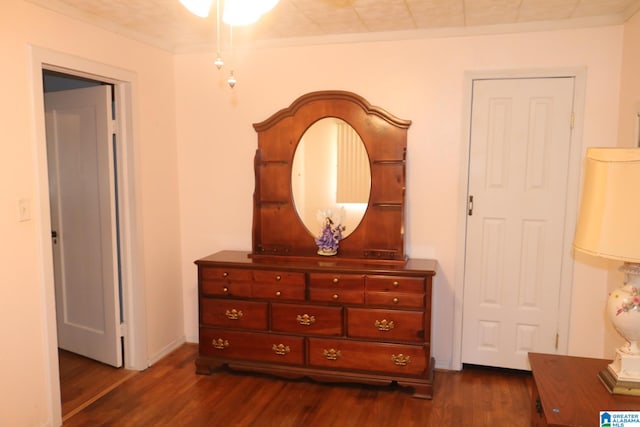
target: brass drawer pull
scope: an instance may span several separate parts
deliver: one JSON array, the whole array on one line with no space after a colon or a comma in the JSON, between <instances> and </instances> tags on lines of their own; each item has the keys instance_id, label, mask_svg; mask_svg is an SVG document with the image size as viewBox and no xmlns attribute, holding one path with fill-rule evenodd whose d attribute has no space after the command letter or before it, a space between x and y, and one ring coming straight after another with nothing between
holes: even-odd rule
<instances>
[{"instance_id":1,"label":"brass drawer pull","mask_svg":"<svg viewBox=\"0 0 640 427\"><path fill-rule=\"evenodd\" d=\"M384 331L383 332L392 330L395 326L394 321L388 321L384 319L380 321L379 320L375 320L374 324L376 328L380 331Z\"/></svg>"},{"instance_id":2,"label":"brass drawer pull","mask_svg":"<svg viewBox=\"0 0 640 427\"><path fill-rule=\"evenodd\" d=\"M306 314L302 314L304 315L297 315L296 319L299 324L305 326L309 326L316 322L315 316Z\"/></svg>"},{"instance_id":3,"label":"brass drawer pull","mask_svg":"<svg viewBox=\"0 0 640 427\"><path fill-rule=\"evenodd\" d=\"M229 342L228 341L221 338L215 339L215 337L212 341L212 345L215 349L222 350L223 350L229 346Z\"/></svg>"},{"instance_id":4,"label":"brass drawer pull","mask_svg":"<svg viewBox=\"0 0 640 427\"><path fill-rule=\"evenodd\" d=\"M399 355L393 355L392 354L391 359L394 364L398 366L404 366L408 365L411 361L411 357L410 356L406 356L402 354L397 354Z\"/></svg>"},{"instance_id":5,"label":"brass drawer pull","mask_svg":"<svg viewBox=\"0 0 640 427\"><path fill-rule=\"evenodd\" d=\"M332 297L333 300L337 300L339 299L339 295L337 294L333 294Z\"/></svg>"},{"instance_id":6,"label":"brass drawer pull","mask_svg":"<svg viewBox=\"0 0 640 427\"><path fill-rule=\"evenodd\" d=\"M280 281L281 279L281 275L276 275L275 278L276 281Z\"/></svg>"},{"instance_id":7,"label":"brass drawer pull","mask_svg":"<svg viewBox=\"0 0 640 427\"><path fill-rule=\"evenodd\" d=\"M334 277L332 280L333 283L336 284L339 282L339 278L338 277Z\"/></svg>"},{"instance_id":8,"label":"brass drawer pull","mask_svg":"<svg viewBox=\"0 0 640 427\"><path fill-rule=\"evenodd\" d=\"M283 344L273 344L272 349L276 355L285 355L290 352L290 347Z\"/></svg>"},{"instance_id":9,"label":"brass drawer pull","mask_svg":"<svg viewBox=\"0 0 640 427\"><path fill-rule=\"evenodd\" d=\"M225 286L222 288L222 289L224 293L228 293L229 292L229 288Z\"/></svg>"},{"instance_id":10,"label":"brass drawer pull","mask_svg":"<svg viewBox=\"0 0 640 427\"><path fill-rule=\"evenodd\" d=\"M277 297L281 296L281 291L276 291L275 294Z\"/></svg>"},{"instance_id":11,"label":"brass drawer pull","mask_svg":"<svg viewBox=\"0 0 640 427\"><path fill-rule=\"evenodd\" d=\"M226 310L225 315L228 319L233 320L238 320L242 318L243 316L243 312L240 310L233 309L229 310Z\"/></svg>"},{"instance_id":12,"label":"brass drawer pull","mask_svg":"<svg viewBox=\"0 0 640 427\"><path fill-rule=\"evenodd\" d=\"M328 349L324 349L323 352L324 357L328 360L337 360L340 356L341 358L341 351L331 348L333 349L326 350Z\"/></svg>"},{"instance_id":13,"label":"brass drawer pull","mask_svg":"<svg viewBox=\"0 0 640 427\"><path fill-rule=\"evenodd\" d=\"M399 303L399 299L398 297L394 297L392 300L392 301L394 304L398 304Z\"/></svg>"},{"instance_id":14,"label":"brass drawer pull","mask_svg":"<svg viewBox=\"0 0 640 427\"><path fill-rule=\"evenodd\" d=\"M229 275L229 273L227 272L223 272L223 278L227 278Z\"/></svg>"},{"instance_id":15,"label":"brass drawer pull","mask_svg":"<svg viewBox=\"0 0 640 427\"><path fill-rule=\"evenodd\" d=\"M392 282L393 287L398 288L399 286L399 282L397 281L393 281L393 284Z\"/></svg>"}]
</instances>

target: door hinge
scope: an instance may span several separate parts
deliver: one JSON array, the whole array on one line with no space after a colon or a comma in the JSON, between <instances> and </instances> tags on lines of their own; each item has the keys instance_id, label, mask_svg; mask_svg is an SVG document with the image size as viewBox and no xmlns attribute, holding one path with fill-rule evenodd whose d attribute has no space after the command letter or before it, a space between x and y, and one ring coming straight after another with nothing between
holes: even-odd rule
<instances>
[{"instance_id":1,"label":"door hinge","mask_svg":"<svg viewBox=\"0 0 640 427\"><path fill-rule=\"evenodd\" d=\"M471 216L472 216L473 212L473 208L474 196L472 195L469 196L468 205L468 215Z\"/></svg>"},{"instance_id":2,"label":"door hinge","mask_svg":"<svg viewBox=\"0 0 640 427\"><path fill-rule=\"evenodd\" d=\"M116 120L111 120L110 123L110 128L109 130L112 135L115 134L116 134L119 132L118 125L118 121Z\"/></svg>"},{"instance_id":3,"label":"door hinge","mask_svg":"<svg viewBox=\"0 0 640 427\"><path fill-rule=\"evenodd\" d=\"M570 129L572 129L574 128L575 118L575 114L572 110L570 118Z\"/></svg>"},{"instance_id":4,"label":"door hinge","mask_svg":"<svg viewBox=\"0 0 640 427\"><path fill-rule=\"evenodd\" d=\"M560 334L556 333L555 342L555 349L558 350L559 344L559 335Z\"/></svg>"}]
</instances>

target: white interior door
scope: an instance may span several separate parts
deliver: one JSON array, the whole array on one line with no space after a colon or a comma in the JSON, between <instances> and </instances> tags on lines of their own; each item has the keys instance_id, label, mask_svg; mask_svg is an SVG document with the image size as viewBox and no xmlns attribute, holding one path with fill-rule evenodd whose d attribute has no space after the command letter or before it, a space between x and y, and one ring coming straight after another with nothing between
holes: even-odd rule
<instances>
[{"instance_id":1,"label":"white interior door","mask_svg":"<svg viewBox=\"0 0 640 427\"><path fill-rule=\"evenodd\" d=\"M463 311L462 361L466 363L517 369L529 369L527 353L531 351L555 353L557 348L558 314L564 239L569 238L564 231L571 138L571 127L574 93L574 77L489 80L475 80L473 86L469 176L469 191L470 203L467 224Z\"/></svg>"},{"instance_id":2,"label":"white interior door","mask_svg":"<svg viewBox=\"0 0 640 427\"><path fill-rule=\"evenodd\" d=\"M104 85L45 94L45 106L54 266L58 340L60 348L118 367L122 366L122 347L120 337L120 321L116 227L114 168L111 122L111 86Z\"/></svg>"}]
</instances>

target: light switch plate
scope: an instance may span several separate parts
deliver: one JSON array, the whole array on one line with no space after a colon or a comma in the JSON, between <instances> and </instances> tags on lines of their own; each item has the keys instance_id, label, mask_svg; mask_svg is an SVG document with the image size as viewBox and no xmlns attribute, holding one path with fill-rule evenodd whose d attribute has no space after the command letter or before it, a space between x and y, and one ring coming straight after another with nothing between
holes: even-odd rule
<instances>
[{"instance_id":1,"label":"light switch plate","mask_svg":"<svg viewBox=\"0 0 640 427\"><path fill-rule=\"evenodd\" d=\"M18 221L22 222L25 221L29 221L31 218L31 213L30 200L27 198L23 198L18 201Z\"/></svg>"}]
</instances>

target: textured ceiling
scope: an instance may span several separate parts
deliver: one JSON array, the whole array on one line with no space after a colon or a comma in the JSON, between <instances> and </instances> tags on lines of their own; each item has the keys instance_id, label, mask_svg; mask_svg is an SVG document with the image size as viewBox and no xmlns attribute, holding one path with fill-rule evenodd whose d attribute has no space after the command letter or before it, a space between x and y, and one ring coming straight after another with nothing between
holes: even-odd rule
<instances>
[{"instance_id":1,"label":"textured ceiling","mask_svg":"<svg viewBox=\"0 0 640 427\"><path fill-rule=\"evenodd\" d=\"M289 43L302 44L352 39L367 40L423 37L430 35L449 35L485 32L509 32L527 30L564 28L622 23L640 8L640 0L280 0L279 4L257 23L247 27L233 28L234 43ZM176 0L24 0L43 7L90 23L175 53L212 49L216 42L216 23L215 4L209 18L200 18L190 13ZM223 25L221 39L228 38L229 29Z\"/></svg>"}]
</instances>

